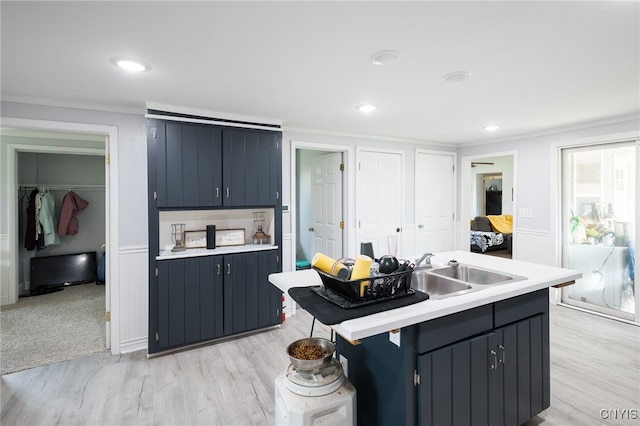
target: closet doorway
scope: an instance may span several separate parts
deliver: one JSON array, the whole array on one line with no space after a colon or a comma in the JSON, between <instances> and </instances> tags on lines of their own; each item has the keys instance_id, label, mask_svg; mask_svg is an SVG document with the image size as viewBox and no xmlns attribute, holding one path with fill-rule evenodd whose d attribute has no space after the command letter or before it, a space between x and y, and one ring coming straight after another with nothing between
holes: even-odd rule
<instances>
[{"instance_id":1,"label":"closet doorway","mask_svg":"<svg viewBox=\"0 0 640 426\"><path fill-rule=\"evenodd\" d=\"M110 301L117 300L118 288L116 276L117 266L118 227L117 220L117 194L112 194L110 188L117 188L117 128L112 126L90 125L75 123L49 122L35 120L13 119L3 119L2 136L6 151L7 179L7 202L4 213L10 226L7 235L7 241L9 257L7 275L8 279L2 286L8 295L9 303L15 303L23 288L19 288L23 263L20 258L19 218L20 200L24 193L20 191L20 184L30 183L46 184L51 182L21 182L18 167L18 159L20 155L46 154L51 155L77 155L79 159L85 156L95 156L104 164L103 185L97 184L90 190L97 192L89 197L102 196L101 206L103 222L101 226L102 240L105 245L104 280L106 285L102 286L104 294L104 310L97 320L104 326L104 339L102 349L111 350L112 355L119 353L119 341L117 309ZM88 184L76 183L76 189L86 195L89 186L81 187ZM101 247L97 247L98 256L101 257Z\"/></svg>"}]
</instances>

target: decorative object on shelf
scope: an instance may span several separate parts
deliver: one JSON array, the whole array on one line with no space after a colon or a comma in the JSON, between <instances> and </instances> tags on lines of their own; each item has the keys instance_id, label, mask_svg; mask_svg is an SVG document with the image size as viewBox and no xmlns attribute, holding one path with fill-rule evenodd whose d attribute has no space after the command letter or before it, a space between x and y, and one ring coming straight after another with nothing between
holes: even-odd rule
<instances>
[{"instance_id":1,"label":"decorative object on shelf","mask_svg":"<svg viewBox=\"0 0 640 426\"><path fill-rule=\"evenodd\" d=\"M265 226L265 211L259 212L253 212L253 220L255 232L253 235L253 244L262 244L264 240L268 243L270 239L270 235L269 235L264 232Z\"/></svg>"},{"instance_id":2,"label":"decorative object on shelf","mask_svg":"<svg viewBox=\"0 0 640 426\"><path fill-rule=\"evenodd\" d=\"M186 224L182 223L180 224L172 224L172 235L171 233L172 242L176 245L172 248L172 252L185 251L184 240L184 231Z\"/></svg>"},{"instance_id":3,"label":"decorative object on shelf","mask_svg":"<svg viewBox=\"0 0 640 426\"><path fill-rule=\"evenodd\" d=\"M198 248L202 248L206 247L207 243L207 231L203 230L198 230L194 231L185 231L185 246L187 249Z\"/></svg>"},{"instance_id":4,"label":"decorative object on shelf","mask_svg":"<svg viewBox=\"0 0 640 426\"><path fill-rule=\"evenodd\" d=\"M216 247L216 226L214 225L207 225L206 230L206 248L209 249L215 249Z\"/></svg>"},{"instance_id":5,"label":"decorative object on shelf","mask_svg":"<svg viewBox=\"0 0 640 426\"><path fill-rule=\"evenodd\" d=\"M245 245L245 229L221 229L216 231L216 246L232 246Z\"/></svg>"}]
</instances>

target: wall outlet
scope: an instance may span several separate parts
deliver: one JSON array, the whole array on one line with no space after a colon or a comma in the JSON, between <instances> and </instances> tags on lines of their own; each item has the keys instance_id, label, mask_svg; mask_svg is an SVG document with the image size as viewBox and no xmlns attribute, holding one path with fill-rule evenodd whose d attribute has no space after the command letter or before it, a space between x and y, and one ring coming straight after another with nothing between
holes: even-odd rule
<instances>
[{"instance_id":1,"label":"wall outlet","mask_svg":"<svg viewBox=\"0 0 640 426\"><path fill-rule=\"evenodd\" d=\"M393 330L389 332L389 340L394 344L399 347L401 346L401 332L398 328L398 330Z\"/></svg>"},{"instance_id":2,"label":"wall outlet","mask_svg":"<svg viewBox=\"0 0 640 426\"><path fill-rule=\"evenodd\" d=\"M340 354L339 359L339 361L341 365L343 370L343 374L348 378L348 359L342 354Z\"/></svg>"}]
</instances>

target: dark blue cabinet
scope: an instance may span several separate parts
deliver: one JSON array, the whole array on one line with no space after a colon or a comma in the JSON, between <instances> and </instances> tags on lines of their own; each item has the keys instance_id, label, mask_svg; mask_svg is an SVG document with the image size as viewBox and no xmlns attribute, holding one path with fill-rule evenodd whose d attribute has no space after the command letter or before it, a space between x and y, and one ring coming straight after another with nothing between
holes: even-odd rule
<instances>
[{"instance_id":1,"label":"dark blue cabinet","mask_svg":"<svg viewBox=\"0 0 640 426\"><path fill-rule=\"evenodd\" d=\"M147 125L149 236L149 320L148 352L153 353L270 326L281 323L282 295L268 280L268 274L281 271L282 218L281 205L281 131L239 127L165 119L148 118ZM160 239L158 233L161 211L227 210L226 215L233 215L233 209L273 209L274 231L273 244L279 247L271 250L180 259L158 260Z\"/></svg>"},{"instance_id":2,"label":"dark blue cabinet","mask_svg":"<svg viewBox=\"0 0 640 426\"><path fill-rule=\"evenodd\" d=\"M223 336L223 284L221 270L221 259L214 256L204 257L158 261L157 295L158 305L157 313L158 325L156 337L157 345L159 350L190 344Z\"/></svg>"},{"instance_id":3,"label":"dark blue cabinet","mask_svg":"<svg viewBox=\"0 0 640 426\"><path fill-rule=\"evenodd\" d=\"M154 144L155 154L155 198L157 207L212 207L221 205L222 177L222 159L221 155L222 139L222 130L213 126L190 123L154 121L153 139L149 143Z\"/></svg>"},{"instance_id":4,"label":"dark blue cabinet","mask_svg":"<svg viewBox=\"0 0 640 426\"><path fill-rule=\"evenodd\" d=\"M543 315L538 315L480 336L418 356L418 373L420 377L418 396L420 409L418 421L419 425L520 425L549 406L549 401L545 401L546 385L544 364L546 344Z\"/></svg>"},{"instance_id":5,"label":"dark blue cabinet","mask_svg":"<svg viewBox=\"0 0 640 426\"><path fill-rule=\"evenodd\" d=\"M353 345L337 335L336 342L336 356L348 358L348 377L358 390L358 424L453 425L520 425L550 406L550 371L548 289L538 291L482 306L401 329L401 348L390 342L388 333L362 339L359 345Z\"/></svg>"},{"instance_id":6,"label":"dark blue cabinet","mask_svg":"<svg viewBox=\"0 0 640 426\"><path fill-rule=\"evenodd\" d=\"M268 275L280 269L277 250L265 251L158 261L158 273L157 294L158 304L157 315L158 321L157 350L165 350L275 325L280 323L282 305L281 301L282 293L268 282Z\"/></svg>"},{"instance_id":7,"label":"dark blue cabinet","mask_svg":"<svg viewBox=\"0 0 640 426\"><path fill-rule=\"evenodd\" d=\"M274 205L278 203L280 183L280 135L276 133L267 131L239 129L225 129L222 134L223 144L222 152L223 158L223 179L224 187L222 205L227 206L243 206Z\"/></svg>"},{"instance_id":8,"label":"dark blue cabinet","mask_svg":"<svg viewBox=\"0 0 640 426\"><path fill-rule=\"evenodd\" d=\"M274 251L248 253L228 255L224 255L224 295L225 299L224 322L225 335L235 334L281 323L282 293L268 281L269 274L279 271L278 254Z\"/></svg>"},{"instance_id":9,"label":"dark blue cabinet","mask_svg":"<svg viewBox=\"0 0 640 426\"><path fill-rule=\"evenodd\" d=\"M272 131L247 129L226 128L212 125L155 120L150 120L149 126L153 128L149 143L153 144L155 189L153 189L156 208L272 206L278 204L281 178L281 133Z\"/></svg>"}]
</instances>

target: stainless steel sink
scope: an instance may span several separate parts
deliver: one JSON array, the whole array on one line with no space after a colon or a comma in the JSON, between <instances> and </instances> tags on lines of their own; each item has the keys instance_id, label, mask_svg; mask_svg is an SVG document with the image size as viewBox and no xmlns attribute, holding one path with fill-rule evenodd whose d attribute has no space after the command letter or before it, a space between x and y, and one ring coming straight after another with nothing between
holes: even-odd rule
<instances>
[{"instance_id":1,"label":"stainless steel sink","mask_svg":"<svg viewBox=\"0 0 640 426\"><path fill-rule=\"evenodd\" d=\"M442 299L448 297L456 296L480 290L489 286L506 284L527 279L526 277L490 270L469 265L459 264L457 263L446 266L436 266L432 269L422 269L414 271L412 276L411 287L419 291L429 294L430 298L435 299Z\"/></svg>"},{"instance_id":2,"label":"stainless steel sink","mask_svg":"<svg viewBox=\"0 0 640 426\"><path fill-rule=\"evenodd\" d=\"M430 298L435 299L442 299L442 298L465 293L472 289L471 285L444 277L432 274L425 270L413 272L411 283L411 287L419 291L429 294Z\"/></svg>"},{"instance_id":3,"label":"stainless steel sink","mask_svg":"<svg viewBox=\"0 0 640 426\"><path fill-rule=\"evenodd\" d=\"M517 276L489 270L468 265L463 265L451 266L431 269L431 273L435 275L456 279L466 283L484 285L511 282L518 281L525 278Z\"/></svg>"}]
</instances>

